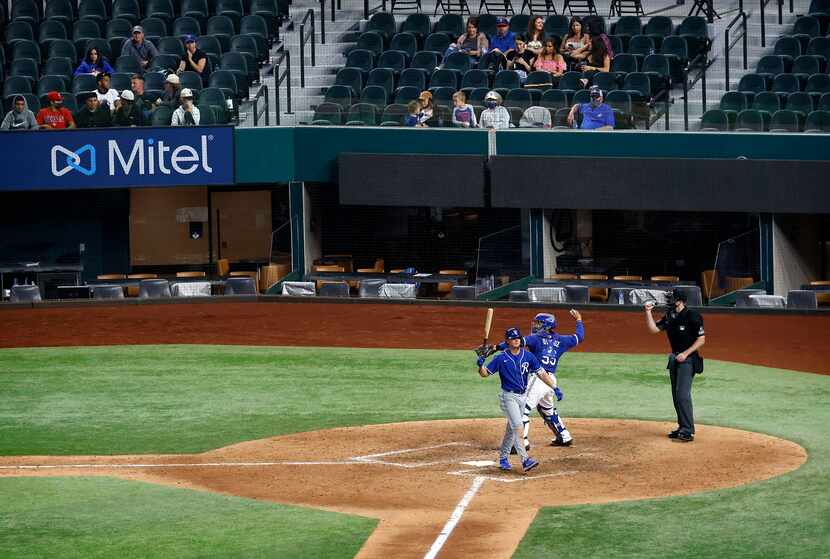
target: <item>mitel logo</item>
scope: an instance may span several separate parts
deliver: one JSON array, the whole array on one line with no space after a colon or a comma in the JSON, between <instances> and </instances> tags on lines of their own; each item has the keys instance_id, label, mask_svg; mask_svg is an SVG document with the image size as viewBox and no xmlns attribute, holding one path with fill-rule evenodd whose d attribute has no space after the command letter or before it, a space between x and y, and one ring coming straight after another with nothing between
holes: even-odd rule
<instances>
[{"instance_id":1,"label":"mitel logo","mask_svg":"<svg viewBox=\"0 0 830 559\"><path fill-rule=\"evenodd\" d=\"M201 135L199 145L195 147L185 144L173 147L160 140L152 139L138 139L124 149L117 140L111 139L107 141L108 176L127 175L154 176L158 174L169 175L173 174L188 175L200 169L205 173L213 173L213 169L210 165L208 145L214 139L214 135ZM53 145L51 152L51 171L54 176L60 177L74 170L90 177L96 174L96 150L93 145L86 144L74 152L63 146ZM89 164L85 167L82 162L85 153L89 153Z\"/></svg>"},{"instance_id":2,"label":"mitel logo","mask_svg":"<svg viewBox=\"0 0 830 559\"><path fill-rule=\"evenodd\" d=\"M87 176L93 176L96 172L96 152L95 147L90 144L86 144L76 151L72 151L62 146L58 145L53 146L51 152L51 170L53 175L57 177L62 176L73 170L75 170ZM86 168L81 164L83 155L88 152L89 154L89 164Z\"/></svg>"}]
</instances>

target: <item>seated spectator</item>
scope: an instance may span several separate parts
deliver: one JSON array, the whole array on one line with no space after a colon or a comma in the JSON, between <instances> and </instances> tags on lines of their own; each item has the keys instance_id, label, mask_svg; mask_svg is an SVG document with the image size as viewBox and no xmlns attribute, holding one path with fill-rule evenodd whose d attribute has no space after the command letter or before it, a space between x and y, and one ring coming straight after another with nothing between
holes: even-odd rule
<instances>
[{"instance_id":1,"label":"seated spectator","mask_svg":"<svg viewBox=\"0 0 830 559\"><path fill-rule=\"evenodd\" d=\"M543 52L535 59L533 66L534 70L549 72L553 77L558 78L564 74L567 68L564 58L557 51L555 40L551 38L545 40Z\"/></svg>"},{"instance_id":2,"label":"seated spectator","mask_svg":"<svg viewBox=\"0 0 830 559\"><path fill-rule=\"evenodd\" d=\"M13 108L5 116L0 127L1 130L9 130L13 131L20 130L31 130L39 128L34 113L28 107L25 97L18 95L13 98Z\"/></svg>"},{"instance_id":3,"label":"seated spectator","mask_svg":"<svg viewBox=\"0 0 830 559\"><path fill-rule=\"evenodd\" d=\"M422 91L418 98L420 105L419 124L427 127L427 121L433 118L434 114L433 96L431 92L427 91Z\"/></svg>"},{"instance_id":4,"label":"seated spectator","mask_svg":"<svg viewBox=\"0 0 830 559\"><path fill-rule=\"evenodd\" d=\"M545 36L544 27L544 21L542 17L537 15L531 17L528 23L528 30L525 37L528 49L536 56L542 53Z\"/></svg>"},{"instance_id":5,"label":"seated spectator","mask_svg":"<svg viewBox=\"0 0 830 559\"><path fill-rule=\"evenodd\" d=\"M420 116L422 108L420 101L416 100L412 100L407 104L408 114L405 120L404 125L408 127L424 127L425 125L420 122Z\"/></svg>"},{"instance_id":6,"label":"seated spectator","mask_svg":"<svg viewBox=\"0 0 830 559\"><path fill-rule=\"evenodd\" d=\"M88 49L84 58L78 67L74 72L75 76L83 74L88 74L97 75L103 72L110 74L112 74L114 71L105 56L101 56L97 48L93 46Z\"/></svg>"},{"instance_id":7,"label":"seated spectator","mask_svg":"<svg viewBox=\"0 0 830 559\"><path fill-rule=\"evenodd\" d=\"M116 126L144 126L146 122L143 111L135 104L135 97L132 91L124 90L121 94L114 116L113 121Z\"/></svg>"},{"instance_id":8,"label":"seated spectator","mask_svg":"<svg viewBox=\"0 0 830 559\"><path fill-rule=\"evenodd\" d=\"M509 23L506 17L498 17L496 25L497 29L497 33L490 38L489 51L486 55L486 67L491 70L497 71L506 67L507 60L506 55L516 50L516 37L514 33L509 30Z\"/></svg>"},{"instance_id":9,"label":"seated spectator","mask_svg":"<svg viewBox=\"0 0 830 559\"><path fill-rule=\"evenodd\" d=\"M95 93L100 103L108 108L111 112L115 112L115 104L119 97L117 90L111 88L110 85L111 75L106 72L102 72L97 75L97 88Z\"/></svg>"},{"instance_id":10,"label":"seated spectator","mask_svg":"<svg viewBox=\"0 0 830 559\"><path fill-rule=\"evenodd\" d=\"M523 37L516 37L516 49L506 55L507 62L506 69L517 71L521 83L524 84L527 78L528 73L532 71L533 65L536 55L526 48L526 43Z\"/></svg>"},{"instance_id":11,"label":"seated spectator","mask_svg":"<svg viewBox=\"0 0 830 559\"><path fill-rule=\"evenodd\" d=\"M483 128L506 129L510 127L510 113L505 107L501 106L502 100L501 95L494 91L489 91L484 98L485 109L481 112L480 127Z\"/></svg>"},{"instance_id":12,"label":"seated spectator","mask_svg":"<svg viewBox=\"0 0 830 559\"><path fill-rule=\"evenodd\" d=\"M76 127L73 116L70 111L63 106L63 97L58 91L50 91L47 95L49 106L41 109L37 114L36 119L40 129L69 129Z\"/></svg>"},{"instance_id":13,"label":"seated spectator","mask_svg":"<svg viewBox=\"0 0 830 559\"><path fill-rule=\"evenodd\" d=\"M587 33L583 32L583 28L582 23L579 17L575 16L571 18L568 33L561 43L560 52L568 62L572 64L582 60L586 57L588 53L589 41Z\"/></svg>"},{"instance_id":14,"label":"seated spectator","mask_svg":"<svg viewBox=\"0 0 830 559\"><path fill-rule=\"evenodd\" d=\"M174 110L180 105L180 78L175 74L171 74L166 77L164 87L164 91L161 97L155 101L156 106L165 105Z\"/></svg>"},{"instance_id":15,"label":"seated spectator","mask_svg":"<svg viewBox=\"0 0 830 559\"><path fill-rule=\"evenodd\" d=\"M478 30L478 18L474 17L469 17L466 27L466 32L459 37L456 43L450 46L447 55L451 52L456 51L466 54L471 58L472 66L477 65L481 56L486 54L489 44L486 35Z\"/></svg>"},{"instance_id":16,"label":"seated spectator","mask_svg":"<svg viewBox=\"0 0 830 559\"><path fill-rule=\"evenodd\" d=\"M121 56L133 56L139 63L144 70L148 70L152 61L159 53L155 46L149 41L145 40L143 27L139 26L135 26L132 30L132 39L126 39L122 47Z\"/></svg>"},{"instance_id":17,"label":"seated spectator","mask_svg":"<svg viewBox=\"0 0 830 559\"><path fill-rule=\"evenodd\" d=\"M200 121L200 112L193 102L193 94L190 89L184 88L181 92L181 104L174 112L172 116L171 126L198 126Z\"/></svg>"},{"instance_id":18,"label":"seated spectator","mask_svg":"<svg viewBox=\"0 0 830 559\"><path fill-rule=\"evenodd\" d=\"M84 98L84 106L79 109L74 117L78 128L103 128L112 126L112 117L111 113L106 107L101 105L98 97L95 92L87 92Z\"/></svg>"},{"instance_id":19,"label":"seated spectator","mask_svg":"<svg viewBox=\"0 0 830 559\"><path fill-rule=\"evenodd\" d=\"M180 64L176 74L180 74L185 71L193 71L200 75L204 84L206 83L209 75L209 62L205 52L197 48L197 38L192 35L187 35L184 40L185 46L185 55Z\"/></svg>"},{"instance_id":20,"label":"seated spectator","mask_svg":"<svg viewBox=\"0 0 830 559\"><path fill-rule=\"evenodd\" d=\"M568 123L571 127L575 127L575 116L578 111L582 116L582 122L579 128L589 130L593 129L608 130L613 129L615 123L615 119L613 111L608 105L603 102L604 98L602 90L597 86L592 86L589 91L590 103L577 104L573 105L568 115Z\"/></svg>"},{"instance_id":21,"label":"seated spectator","mask_svg":"<svg viewBox=\"0 0 830 559\"><path fill-rule=\"evenodd\" d=\"M145 119L149 119L150 113L153 107L152 103L145 95L145 80L143 76L139 74L134 74L131 78L131 90L134 96L134 102L136 105L144 114Z\"/></svg>"},{"instance_id":22,"label":"seated spectator","mask_svg":"<svg viewBox=\"0 0 830 559\"><path fill-rule=\"evenodd\" d=\"M593 79L593 75L598 72L610 72L611 60L604 42L598 35L589 35L590 44L587 57L576 66L576 70L583 72L584 77L581 81L586 86L590 85Z\"/></svg>"},{"instance_id":23,"label":"seated spectator","mask_svg":"<svg viewBox=\"0 0 830 559\"><path fill-rule=\"evenodd\" d=\"M454 127L473 128L477 127L477 121L475 112L472 106L466 103L466 95L461 90L453 94L453 98L454 106L452 114L452 120Z\"/></svg>"}]
</instances>

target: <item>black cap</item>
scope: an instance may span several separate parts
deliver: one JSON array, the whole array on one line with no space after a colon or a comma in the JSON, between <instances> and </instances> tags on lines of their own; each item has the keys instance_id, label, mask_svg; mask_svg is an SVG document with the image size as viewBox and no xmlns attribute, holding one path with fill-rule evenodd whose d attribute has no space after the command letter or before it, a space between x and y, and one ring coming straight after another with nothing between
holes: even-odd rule
<instances>
[{"instance_id":1,"label":"black cap","mask_svg":"<svg viewBox=\"0 0 830 559\"><path fill-rule=\"evenodd\" d=\"M675 288L669 292L669 297L672 302L681 301L685 303L687 299L686 293L683 290Z\"/></svg>"}]
</instances>

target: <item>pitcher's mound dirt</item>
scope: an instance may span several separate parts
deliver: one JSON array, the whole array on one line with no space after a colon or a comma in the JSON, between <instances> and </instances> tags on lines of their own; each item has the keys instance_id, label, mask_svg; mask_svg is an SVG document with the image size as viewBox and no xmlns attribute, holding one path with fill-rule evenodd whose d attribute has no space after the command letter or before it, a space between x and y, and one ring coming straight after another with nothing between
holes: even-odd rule
<instances>
[{"instance_id":1,"label":"pitcher's mound dirt","mask_svg":"<svg viewBox=\"0 0 830 559\"><path fill-rule=\"evenodd\" d=\"M532 454L542 465L525 476L518 472L519 460L512 456L514 472L503 473L494 464L505 421L485 419L419 422L366 426L302 433L247 442L197 455L64 457L0 457L0 475L106 475L200 489L259 499L322 508L380 518L380 524L358 555L362 557L423 557L440 533L455 508L478 476L486 478L441 551L441 557L510 557L540 507L649 498L721 489L776 476L797 468L806 460L806 451L795 443L762 434L700 424L695 443L676 443L665 437L672 424L646 421L574 419L567 424L575 439L573 447L550 447L549 431L535 418L531 432ZM8 467L26 465L79 466L26 469Z\"/></svg>"}]
</instances>

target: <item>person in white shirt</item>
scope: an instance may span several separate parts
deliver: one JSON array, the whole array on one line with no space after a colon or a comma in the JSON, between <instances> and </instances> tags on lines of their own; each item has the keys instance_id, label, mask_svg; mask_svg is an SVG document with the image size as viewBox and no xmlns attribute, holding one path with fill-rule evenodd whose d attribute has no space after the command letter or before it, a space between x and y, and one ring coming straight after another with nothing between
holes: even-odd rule
<instances>
[{"instance_id":1,"label":"person in white shirt","mask_svg":"<svg viewBox=\"0 0 830 559\"><path fill-rule=\"evenodd\" d=\"M501 106L502 100L501 95L495 91L489 91L484 98L484 102L485 108L482 112L480 118L480 127L484 128L505 129L509 128L511 119L509 111L505 107Z\"/></svg>"},{"instance_id":2,"label":"person in white shirt","mask_svg":"<svg viewBox=\"0 0 830 559\"><path fill-rule=\"evenodd\" d=\"M173 126L198 126L200 121L200 112L193 102L193 92L188 88L183 88L180 95L181 104L173 113L171 124Z\"/></svg>"},{"instance_id":3,"label":"person in white shirt","mask_svg":"<svg viewBox=\"0 0 830 559\"><path fill-rule=\"evenodd\" d=\"M119 92L110 87L110 81L111 75L107 72L99 72L96 77L97 83L97 87L95 92L98 99L101 104L106 104L110 111L114 112L116 108L116 102L119 98Z\"/></svg>"}]
</instances>

